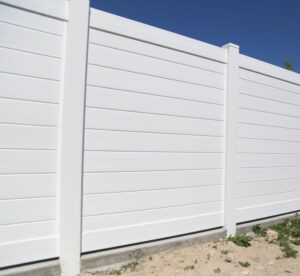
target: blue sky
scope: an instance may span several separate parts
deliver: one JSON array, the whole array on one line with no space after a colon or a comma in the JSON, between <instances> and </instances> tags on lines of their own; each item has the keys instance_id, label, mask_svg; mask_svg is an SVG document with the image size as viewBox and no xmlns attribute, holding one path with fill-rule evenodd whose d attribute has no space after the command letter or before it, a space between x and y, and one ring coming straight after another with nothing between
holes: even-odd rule
<instances>
[{"instance_id":1,"label":"blue sky","mask_svg":"<svg viewBox=\"0 0 300 276\"><path fill-rule=\"evenodd\" d=\"M230 42L240 45L240 52L246 55L254 57L282 67L285 56L289 56L291 61L294 65L295 71L300 72L300 0L91 0L92 7L161 28L216 45L221 46Z\"/></svg>"}]
</instances>

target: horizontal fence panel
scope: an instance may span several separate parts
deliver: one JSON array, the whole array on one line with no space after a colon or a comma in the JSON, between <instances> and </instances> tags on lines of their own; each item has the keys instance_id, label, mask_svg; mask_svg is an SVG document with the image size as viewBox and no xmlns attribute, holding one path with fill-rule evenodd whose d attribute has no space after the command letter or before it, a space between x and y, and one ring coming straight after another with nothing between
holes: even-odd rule
<instances>
[{"instance_id":1,"label":"horizontal fence panel","mask_svg":"<svg viewBox=\"0 0 300 276\"><path fill-rule=\"evenodd\" d=\"M157 171L141 172L97 173L85 173L83 179L84 183L83 188L83 193L87 194L114 193L115 192L142 191L161 189L173 189L187 187L198 187L212 185L219 185L223 183L223 169L212 169L208 170L193 170Z\"/></svg>"},{"instance_id":2,"label":"horizontal fence panel","mask_svg":"<svg viewBox=\"0 0 300 276\"><path fill-rule=\"evenodd\" d=\"M264 167L260 167L262 168L239 168L238 171L238 182L246 182L261 181L278 180L292 178L299 178L300 176L300 172L299 167L268 167L270 168Z\"/></svg>"},{"instance_id":3,"label":"horizontal fence panel","mask_svg":"<svg viewBox=\"0 0 300 276\"><path fill-rule=\"evenodd\" d=\"M26 1L12 0L3 0L0 6L0 141L0 268L19 265L51 258L58 257L57 198L57 174L59 139L58 129L60 113L61 84L65 38L67 11L69 5L68 1L62 0L46 1L30 0Z\"/></svg>"},{"instance_id":4,"label":"horizontal fence panel","mask_svg":"<svg viewBox=\"0 0 300 276\"><path fill-rule=\"evenodd\" d=\"M43 198L36 198L20 199L16 199L0 200L0 211L1 209L0 225L15 224L19 223L36 222L47 220L52 220L56 218L56 199L53 197L47 197Z\"/></svg>"},{"instance_id":5,"label":"horizontal fence panel","mask_svg":"<svg viewBox=\"0 0 300 276\"><path fill-rule=\"evenodd\" d=\"M223 154L219 153L177 153L137 152L105 152L85 151L84 170L86 172L131 171L165 170L195 169L202 169L223 168Z\"/></svg>"},{"instance_id":6,"label":"horizontal fence panel","mask_svg":"<svg viewBox=\"0 0 300 276\"><path fill-rule=\"evenodd\" d=\"M130 112L113 110L97 109L86 108L86 112L85 127L88 128L107 130L118 130L127 131L148 132L163 133L186 134L194 135L217 136L223 136L223 122L221 121L189 118L152 114Z\"/></svg>"},{"instance_id":7,"label":"horizontal fence panel","mask_svg":"<svg viewBox=\"0 0 300 276\"><path fill-rule=\"evenodd\" d=\"M57 176L54 174L12 174L10 175L0 175L0 180L1 184L0 189L0 199L16 199L42 197L51 197L56 196L57 187L56 186L56 180Z\"/></svg>"},{"instance_id":8,"label":"horizontal fence panel","mask_svg":"<svg viewBox=\"0 0 300 276\"><path fill-rule=\"evenodd\" d=\"M16 242L25 240L38 239L45 237L54 236L58 236L57 230L57 226L54 220L50 220L48 221L36 222L30 223L16 224L0 226L0 246L1 248L1 243Z\"/></svg>"},{"instance_id":9,"label":"horizontal fence panel","mask_svg":"<svg viewBox=\"0 0 300 276\"><path fill-rule=\"evenodd\" d=\"M55 103L59 103L60 91L60 83L56 81L35 78L18 75L13 75L4 73L0 73L0 97L6 98L26 100L31 101L35 101Z\"/></svg>"},{"instance_id":10,"label":"horizontal fence panel","mask_svg":"<svg viewBox=\"0 0 300 276\"><path fill-rule=\"evenodd\" d=\"M184 234L187 234L187 228L191 232L205 230L223 225L223 214L221 212L209 214L187 217L176 219L172 219L164 221L156 221L138 225L134 225L110 229L106 229L83 233L82 239L83 245L82 252L97 250L116 246L125 245L136 243L137 237L141 240L152 240ZM126 235L126 239L124 239L124 235Z\"/></svg>"},{"instance_id":11,"label":"horizontal fence panel","mask_svg":"<svg viewBox=\"0 0 300 276\"><path fill-rule=\"evenodd\" d=\"M53 80L60 80L61 76L61 60L56 58L45 56L4 48L0 48L0 61L1 59L0 67L0 71L6 73L21 75L29 76Z\"/></svg>"},{"instance_id":12,"label":"horizontal fence panel","mask_svg":"<svg viewBox=\"0 0 300 276\"><path fill-rule=\"evenodd\" d=\"M17 124L35 125L46 126L58 126L59 107L57 104L53 104L27 101L0 98L0 123Z\"/></svg>"},{"instance_id":13,"label":"horizontal fence panel","mask_svg":"<svg viewBox=\"0 0 300 276\"><path fill-rule=\"evenodd\" d=\"M256 110L270 113L285 116L287 116L300 119L300 105L298 106L269 100L253 97L246 95L241 95L240 93L239 98L239 106L242 108Z\"/></svg>"},{"instance_id":14,"label":"horizontal fence panel","mask_svg":"<svg viewBox=\"0 0 300 276\"><path fill-rule=\"evenodd\" d=\"M262 140L254 139L240 138L238 141L238 148L239 152L260 153L300 153L300 140L299 142L287 141L282 141Z\"/></svg>"},{"instance_id":15,"label":"horizontal fence panel","mask_svg":"<svg viewBox=\"0 0 300 276\"><path fill-rule=\"evenodd\" d=\"M100 45L142 55L168 61L173 63L177 63L201 69L205 69L211 71L217 72L223 74L225 73L225 67L223 63L218 62L197 56L163 47L142 41L131 38L121 36L103 31L92 29L90 29L89 39L91 44Z\"/></svg>"},{"instance_id":16,"label":"horizontal fence panel","mask_svg":"<svg viewBox=\"0 0 300 276\"><path fill-rule=\"evenodd\" d=\"M248 80L265 85L265 86L269 86L275 89L280 89L287 92L290 92L299 94L300 92L300 81L296 84L288 82L278 79L275 77L267 76L256 72L243 69L239 69L239 77L242 79Z\"/></svg>"},{"instance_id":17,"label":"horizontal fence panel","mask_svg":"<svg viewBox=\"0 0 300 276\"><path fill-rule=\"evenodd\" d=\"M87 129L85 132L85 150L106 151L147 151L171 152L169 151L178 152L223 152L223 137L199 136L179 135L171 134L149 133L122 131L115 131L99 130ZM1 143L1 136L0 138L0 145ZM0 130L1 132L1 125Z\"/></svg>"},{"instance_id":18,"label":"horizontal fence panel","mask_svg":"<svg viewBox=\"0 0 300 276\"><path fill-rule=\"evenodd\" d=\"M269 154L256 154L240 153L238 156L238 161L239 167L267 167L288 166L293 166L291 167L298 166L300 169L300 154L275 154L277 153Z\"/></svg>"},{"instance_id":19,"label":"horizontal fence panel","mask_svg":"<svg viewBox=\"0 0 300 276\"><path fill-rule=\"evenodd\" d=\"M286 103L291 104L295 106L300 106L300 94L288 91L278 88L266 85L262 83L255 83L257 82L241 79L239 79L239 91L240 93L254 96L258 98L263 98L275 101L277 101L280 103Z\"/></svg>"},{"instance_id":20,"label":"horizontal fence panel","mask_svg":"<svg viewBox=\"0 0 300 276\"><path fill-rule=\"evenodd\" d=\"M101 66L123 70L140 74L144 74L154 76L180 81L220 88L224 87L223 75L203 69L194 68L175 63L171 63L167 61L124 51L98 45L90 44L89 47L89 56L88 60L89 64Z\"/></svg>"},{"instance_id":21,"label":"horizontal fence panel","mask_svg":"<svg viewBox=\"0 0 300 276\"><path fill-rule=\"evenodd\" d=\"M10 149L57 149L58 139L58 134L56 128L35 126L28 126L4 124L0 124L0 149L5 149L3 148Z\"/></svg>"},{"instance_id":22,"label":"horizontal fence panel","mask_svg":"<svg viewBox=\"0 0 300 276\"><path fill-rule=\"evenodd\" d=\"M0 9L0 21L16 25L35 30L53 34L61 36L64 34L65 30L66 23L49 17L21 9L13 7L0 4L1 8ZM18 1L21 5L21 2L25 3L29 1ZM51 1L42 1L46 3L41 4L45 7L44 4ZM40 2L39 0L35 2ZM11 0L6 0L9 1Z\"/></svg>"},{"instance_id":23,"label":"horizontal fence panel","mask_svg":"<svg viewBox=\"0 0 300 276\"><path fill-rule=\"evenodd\" d=\"M299 131L300 129L300 118L281 115L263 112L254 110L240 109L239 112L239 122L267 126L282 128L294 130Z\"/></svg>"},{"instance_id":24,"label":"horizontal fence panel","mask_svg":"<svg viewBox=\"0 0 300 276\"><path fill-rule=\"evenodd\" d=\"M240 183L236 186L237 188L237 194L238 198L243 197L252 197L261 195L265 195L275 193L281 193L293 191L299 191L300 189L299 183L300 179L300 178L292 178L290 179L284 179L271 181L251 182Z\"/></svg>"},{"instance_id":25,"label":"horizontal fence panel","mask_svg":"<svg viewBox=\"0 0 300 276\"><path fill-rule=\"evenodd\" d=\"M55 173L57 169L57 155L56 151L50 150L8 150L2 149L4 150L0 150L0 163L2 164L0 168L0 174L9 174L32 173Z\"/></svg>"},{"instance_id":26,"label":"horizontal fence panel","mask_svg":"<svg viewBox=\"0 0 300 276\"><path fill-rule=\"evenodd\" d=\"M36 239L19 241L19 242L6 243L0 244L0 267L13 266L13 265L25 263L42 260L58 257L59 254L58 249L58 237L45 237Z\"/></svg>"},{"instance_id":27,"label":"horizontal fence panel","mask_svg":"<svg viewBox=\"0 0 300 276\"><path fill-rule=\"evenodd\" d=\"M291 141L295 141L299 142L300 140L300 130L296 129L291 129L278 127L268 126L258 125L246 123L240 123L239 126L238 133L239 137L246 138L266 139L273 140Z\"/></svg>"},{"instance_id":28,"label":"horizontal fence panel","mask_svg":"<svg viewBox=\"0 0 300 276\"><path fill-rule=\"evenodd\" d=\"M165 96L188 99L193 100L204 101L223 104L224 100L224 92L220 89L183 82L146 75L138 74L130 72L96 66L88 65L87 81L88 85L132 91L132 92L145 93Z\"/></svg>"},{"instance_id":29,"label":"horizontal fence panel","mask_svg":"<svg viewBox=\"0 0 300 276\"><path fill-rule=\"evenodd\" d=\"M224 116L224 110L223 106L214 104L177 99L136 93L129 93L124 91L93 87L87 87L87 93L86 106L89 107L113 109L129 111L134 111L148 113L171 115L199 118L206 118L210 119L223 120ZM183 104L185 108L182 108Z\"/></svg>"},{"instance_id":30,"label":"horizontal fence panel","mask_svg":"<svg viewBox=\"0 0 300 276\"><path fill-rule=\"evenodd\" d=\"M62 56L62 39L61 37L46 33L29 29L14 25L0 22L1 47L9 48L38 54L61 58Z\"/></svg>"},{"instance_id":31,"label":"horizontal fence panel","mask_svg":"<svg viewBox=\"0 0 300 276\"><path fill-rule=\"evenodd\" d=\"M293 200L283 201L274 202L270 204L264 204L252 207L238 209L237 214L237 221L240 222L245 222L251 220L256 220L260 218L270 217L271 216L278 215L299 210L300 200L300 199L297 199Z\"/></svg>"},{"instance_id":32,"label":"horizontal fence panel","mask_svg":"<svg viewBox=\"0 0 300 276\"><path fill-rule=\"evenodd\" d=\"M154 209L191 204L203 203L213 201L222 201L222 185L217 185L214 186L186 188L182 188L171 190L170 189L166 190L143 191L119 193L98 194L90 195L84 195L83 200L83 216L87 216L125 212L150 209Z\"/></svg>"},{"instance_id":33,"label":"horizontal fence panel","mask_svg":"<svg viewBox=\"0 0 300 276\"><path fill-rule=\"evenodd\" d=\"M263 74L271 76L286 81L284 82L289 82L297 84L300 84L300 75L295 72L287 71L286 69L267 63L247 56L240 54L239 60L240 64L240 67L250 70L258 72L261 74Z\"/></svg>"},{"instance_id":34,"label":"horizontal fence panel","mask_svg":"<svg viewBox=\"0 0 300 276\"><path fill-rule=\"evenodd\" d=\"M160 220L160 221L174 219L178 219L186 217L187 213L190 216L195 216L210 213L214 213L221 212L222 208L222 201L215 201L213 202L203 203L188 205L170 207L148 210L136 211L94 216L83 217L83 232L97 231L99 229L110 229L124 226L125 225L130 226L132 225L149 223L149 221L154 222Z\"/></svg>"},{"instance_id":35,"label":"horizontal fence panel","mask_svg":"<svg viewBox=\"0 0 300 276\"><path fill-rule=\"evenodd\" d=\"M300 199L300 189L298 189L298 190L290 192L274 193L273 195L272 193L265 195L256 196L252 197L238 198L237 201L237 208L242 208L259 205L277 202L284 201L295 200Z\"/></svg>"},{"instance_id":36,"label":"horizontal fence panel","mask_svg":"<svg viewBox=\"0 0 300 276\"><path fill-rule=\"evenodd\" d=\"M155 44L160 46L174 49L179 51L201 56L223 62L225 62L225 52L222 48L212 45L190 38L160 29L144 24L117 16L101 11L95 9L91 9L90 22L91 27L113 33L119 34L123 36L129 37Z\"/></svg>"}]
</instances>

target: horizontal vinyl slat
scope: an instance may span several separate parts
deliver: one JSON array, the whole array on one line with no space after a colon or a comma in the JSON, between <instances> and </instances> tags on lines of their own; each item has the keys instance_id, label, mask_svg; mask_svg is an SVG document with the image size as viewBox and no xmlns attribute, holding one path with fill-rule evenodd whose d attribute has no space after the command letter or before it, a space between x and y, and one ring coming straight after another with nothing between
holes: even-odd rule
<instances>
[{"instance_id":1,"label":"horizontal vinyl slat","mask_svg":"<svg viewBox=\"0 0 300 276\"><path fill-rule=\"evenodd\" d=\"M238 166L241 167L263 167L282 166L299 166L300 169L300 154L256 154L240 153L238 156Z\"/></svg>"},{"instance_id":2,"label":"horizontal vinyl slat","mask_svg":"<svg viewBox=\"0 0 300 276\"><path fill-rule=\"evenodd\" d=\"M106 193L134 191L161 189L172 189L186 187L215 185L223 183L223 170L221 169L209 170L194 170L172 171L161 171L139 172L99 173L85 173L83 179L84 183L83 188L83 194Z\"/></svg>"},{"instance_id":3,"label":"horizontal vinyl slat","mask_svg":"<svg viewBox=\"0 0 300 276\"><path fill-rule=\"evenodd\" d=\"M101 66L114 68L150 75L188 82L194 83L202 85L202 84L212 86L219 88L223 88L224 78L221 74L196 68L190 67L175 63L171 64L166 61L128 52L118 50L98 45L90 44L89 47L89 63L92 64Z\"/></svg>"},{"instance_id":4,"label":"horizontal vinyl slat","mask_svg":"<svg viewBox=\"0 0 300 276\"><path fill-rule=\"evenodd\" d=\"M150 222L146 224L132 225L111 229L105 229L97 231L84 233L82 239L83 248L82 248L83 252L97 250L116 246L132 244L138 241L145 241L163 238L187 233L187 229L192 232L218 227L223 225L223 214L221 212L210 214L173 219L161 221ZM124 235L126 235L126 239L124 239Z\"/></svg>"},{"instance_id":5,"label":"horizontal vinyl slat","mask_svg":"<svg viewBox=\"0 0 300 276\"><path fill-rule=\"evenodd\" d=\"M270 86L274 88L278 88L284 90L288 91L286 92L291 92L299 94L300 92L300 85L291 83L272 77L268 76L255 72L243 69L239 69L239 74L240 78L256 82L256 83L260 83L264 85Z\"/></svg>"},{"instance_id":6,"label":"horizontal vinyl slat","mask_svg":"<svg viewBox=\"0 0 300 276\"><path fill-rule=\"evenodd\" d=\"M0 174L8 174L31 173L55 173L57 170L57 152L52 150L0 150Z\"/></svg>"},{"instance_id":7,"label":"horizontal vinyl slat","mask_svg":"<svg viewBox=\"0 0 300 276\"><path fill-rule=\"evenodd\" d=\"M261 125L245 124L241 124L240 122L238 130L238 137L249 138L267 139L276 140L298 141L300 141L300 130L282 128L278 127L266 126Z\"/></svg>"},{"instance_id":8,"label":"horizontal vinyl slat","mask_svg":"<svg viewBox=\"0 0 300 276\"><path fill-rule=\"evenodd\" d=\"M18 75L13 75L4 73L0 73L0 97L7 98L37 101L55 103L59 103L60 95L60 83L57 81L48 80Z\"/></svg>"},{"instance_id":9,"label":"horizontal vinyl slat","mask_svg":"<svg viewBox=\"0 0 300 276\"><path fill-rule=\"evenodd\" d=\"M297 210L299 210L300 203L300 199L296 199L294 200L284 201L284 200L276 202L273 202L269 204L263 204L246 208L241 208L237 210L237 221L239 222L243 222L251 220L267 217L283 214Z\"/></svg>"},{"instance_id":10,"label":"horizontal vinyl slat","mask_svg":"<svg viewBox=\"0 0 300 276\"><path fill-rule=\"evenodd\" d=\"M253 109L257 110L276 114L280 114L284 116L298 117L300 120L300 105L298 106L293 105L274 101L249 96L240 94L239 97L239 106L243 108Z\"/></svg>"},{"instance_id":11,"label":"horizontal vinyl slat","mask_svg":"<svg viewBox=\"0 0 300 276\"><path fill-rule=\"evenodd\" d=\"M152 133L132 132L97 130L87 129L85 132L85 138L84 140L85 144L84 149L90 151L94 150L113 151L111 150L120 151L160 151L191 152L223 152L223 137L194 136L182 135ZM1 142L1 136L0 138L0 144ZM0 130L1 132L1 125Z\"/></svg>"},{"instance_id":12,"label":"horizontal vinyl slat","mask_svg":"<svg viewBox=\"0 0 300 276\"><path fill-rule=\"evenodd\" d=\"M50 16L56 17L60 19L65 20L68 18L68 10L67 12L68 5L68 1L66 0L53 0L42 3L38 0L29 0L25 1L15 0L2 0L2 2L7 3L10 5L13 5L22 9L26 9L31 11L32 12L40 13L45 15Z\"/></svg>"},{"instance_id":13,"label":"horizontal vinyl slat","mask_svg":"<svg viewBox=\"0 0 300 276\"><path fill-rule=\"evenodd\" d=\"M148 132L163 133L186 134L218 136L223 136L223 122L220 121L200 119L181 117L160 115L156 114L151 114L131 112L113 110L97 109L86 108L85 119L85 128L129 131Z\"/></svg>"},{"instance_id":14,"label":"horizontal vinyl slat","mask_svg":"<svg viewBox=\"0 0 300 276\"><path fill-rule=\"evenodd\" d=\"M12 266L13 265L25 263L47 259L51 258L58 257L58 238L54 236L55 237L46 237L42 238L9 243L0 244L0 267Z\"/></svg>"},{"instance_id":15,"label":"horizontal vinyl slat","mask_svg":"<svg viewBox=\"0 0 300 276\"><path fill-rule=\"evenodd\" d=\"M274 167L268 168L262 167L264 168L239 168L238 171L238 182L244 182L259 181L274 180L292 178L299 178L300 176L300 172L299 167Z\"/></svg>"},{"instance_id":16,"label":"horizontal vinyl slat","mask_svg":"<svg viewBox=\"0 0 300 276\"><path fill-rule=\"evenodd\" d=\"M64 34L65 30L66 23L52 18L27 11L20 9L0 4L1 8L0 9L0 21L1 21L13 24L32 29L37 30L44 32L56 34L61 36Z\"/></svg>"},{"instance_id":17,"label":"horizontal vinyl slat","mask_svg":"<svg viewBox=\"0 0 300 276\"><path fill-rule=\"evenodd\" d=\"M106 46L147 56L154 57L158 59L162 59L174 63L178 63L183 64L187 66L195 67L209 70L217 72L224 74L225 70L225 65L221 63L210 60L205 58L199 57L185 53L162 47L156 45L133 39L102 31L93 29L91 27L90 31L89 38L90 43Z\"/></svg>"},{"instance_id":18,"label":"horizontal vinyl slat","mask_svg":"<svg viewBox=\"0 0 300 276\"><path fill-rule=\"evenodd\" d=\"M10 175L0 175L0 183L1 181L0 190L0 199L17 199L39 197L43 197L56 196L57 189L57 185L56 181L58 176L55 174L12 174Z\"/></svg>"},{"instance_id":19,"label":"horizontal vinyl slat","mask_svg":"<svg viewBox=\"0 0 300 276\"><path fill-rule=\"evenodd\" d=\"M224 110L223 106L214 104L199 102L187 101L178 99L154 96L153 95L134 93L130 93L118 90L104 89L106 88L87 87L87 93L86 106L91 107L108 108L113 109L133 111L154 113L181 116L187 116L199 118L206 118L222 120L224 119Z\"/></svg>"},{"instance_id":20,"label":"horizontal vinyl slat","mask_svg":"<svg viewBox=\"0 0 300 276\"><path fill-rule=\"evenodd\" d=\"M57 149L58 145L58 134L56 128L43 127L35 126L28 126L8 124L0 124L0 150L5 148L10 149Z\"/></svg>"},{"instance_id":21,"label":"horizontal vinyl slat","mask_svg":"<svg viewBox=\"0 0 300 276\"><path fill-rule=\"evenodd\" d=\"M59 106L56 104L42 103L26 101L19 100L5 99L1 98L0 101L0 123L19 124L33 125L54 126L58 126L59 112Z\"/></svg>"},{"instance_id":22,"label":"horizontal vinyl slat","mask_svg":"<svg viewBox=\"0 0 300 276\"><path fill-rule=\"evenodd\" d=\"M2 243L16 242L18 241L35 239L39 239L44 237L55 236L57 235L57 226L55 220L51 220L47 221L28 223L16 224L0 226L0 248Z\"/></svg>"},{"instance_id":23,"label":"horizontal vinyl slat","mask_svg":"<svg viewBox=\"0 0 300 276\"><path fill-rule=\"evenodd\" d=\"M85 151L84 170L86 172L94 172L125 171L145 171L152 170L197 169L208 169L223 168L223 154L219 153L176 153L136 152L105 152Z\"/></svg>"},{"instance_id":24,"label":"horizontal vinyl slat","mask_svg":"<svg viewBox=\"0 0 300 276\"><path fill-rule=\"evenodd\" d=\"M265 195L251 197L241 198L237 199L237 208L248 208L251 206L261 205L266 204L271 204L275 202L285 201L292 200L296 200L300 199L300 188L296 191L288 192L276 193Z\"/></svg>"},{"instance_id":25,"label":"horizontal vinyl slat","mask_svg":"<svg viewBox=\"0 0 300 276\"><path fill-rule=\"evenodd\" d=\"M282 89L269 86L254 82L254 81L245 80L243 79L239 79L239 89L240 93L243 93L258 97L264 98L285 103L289 103L295 105L300 105L300 94L295 93L287 91Z\"/></svg>"},{"instance_id":26,"label":"horizontal vinyl slat","mask_svg":"<svg viewBox=\"0 0 300 276\"><path fill-rule=\"evenodd\" d=\"M112 88L116 89L133 91L152 94L196 100L204 100L209 102L222 103L224 102L224 94L223 90L205 86L198 85L177 81L145 75L130 72L90 65L88 68L87 81L88 85L93 85Z\"/></svg>"},{"instance_id":27,"label":"horizontal vinyl slat","mask_svg":"<svg viewBox=\"0 0 300 276\"><path fill-rule=\"evenodd\" d=\"M0 33L1 39L0 46L8 48L14 49L31 52L39 54L52 56L62 58L63 41L61 37L52 35L50 34L25 28L22 27L1 22L1 16L0 19Z\"/></svg>"},{"instance_id":28,"label":"horizontal vinyl slat","mask_svg":"<svg viewBox=\"0 0 300 276\"><path fill-rule=\"evenodd\" d=\"M282 193L292 191L300 190L300 178L295 178L293 179L286 179L271 181L254 182L244 183L240 183L236 186L237 190L237 196L240 197L254 196L265 195L273 193Z\"/></svg>"},{"instance_id":29,"label":"horizontal vinyl slat","mask_svg":"<svg viewBox=\"0 0 300 276\"><path fill-rule=\"evenodd\" d=\"M261 153L300 153L300 140L299 142L277 141L268 140L250 139L239 138L238 141L238 151L240 152Z\"/></svg>"},{"instance_id":30,"label":"horizontal vinyl slat","mask_svg":"<svg viewBox=\"0 0 300 276\"><path fill-rule=\"evenodd\" d=\"M44 198L40 198L18 199L4 200L0 200L0 211L1 209L0 225L14 224L30 222L37 222L47 220L52 220L56 218L56 198L52 197L48 197Z\"/></svg>"},{"instance_id":31,"label":"horizontal vinyl slat","mask_svg":"<svg viewBox=\"0 0 300 276\"><path fill-rule=\"evenodd\" d=\"M239 113L239 122L240 122L265 125L288 129L296 129L300 130L300 116L299 118L291 117L275 114L267 113L255 110L240 109L238 115Z\"/></svg>"},{"instance_id":32,"label":"horizontal vinyl slat","mask_svg":"<svg viewBox=\"0 0 300 276\"><path fill-rule=\"evenodd\" d=\"M56 80L60 80L61 76L61 69L62 67L61 60L56 58L34 54L15 50L4 48L0 48L0 61L1 59L0 68L0 72L21 75L29 76L47 79Z\"/></svg>"},{"instance_id":33,"label":"horizontal vinyl slat","mask_svg":"<svg viewBox=\"0 0 300 276\"><path fill-rule=\"evenodd\" d=\"M99 229L110 229L120 227L126 225L130 226L152 222L177 219L183 218L187 216L194 216L203 215L203 214L220 212L222 208L222 204L221 200L216 202L202 203L199 204L170 207L157 209L132 212L120 213L104 215L96 216L83 217L83 233L91 231L96 231Z\"/></svg>"},{"instance_id":34,"label":"horizontal vinyl slat","mask_svg":"<svg viewBox=\"0 0 300 276\"><path fill-rule=\"evenodd\" d=\"M194 204L215 201L220 201L222 198L222 187L219 185L216 186L187 188L168 190L151 191L120 193L101 194L91 195L84 195L83 200L83 216L87 216L123 212L151 209L155 209L190 204Z\"/></svg>"}]
</instances>

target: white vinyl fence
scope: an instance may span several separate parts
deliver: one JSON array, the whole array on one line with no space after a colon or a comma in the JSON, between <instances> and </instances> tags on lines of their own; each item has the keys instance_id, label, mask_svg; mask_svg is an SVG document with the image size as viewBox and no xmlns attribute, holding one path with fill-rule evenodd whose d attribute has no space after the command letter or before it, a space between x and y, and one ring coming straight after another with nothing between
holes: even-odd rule
<instances>
[{"instance_id":1,"label":"white vinyl fence","mask_svg":"<svg viewBox=\"0 0 300 276\"><path fill-rule=\"evenodd\" d=\"M63 275L73 275L80 271L80 254L84 253L221 227L227 230L227 235L234 235L237 223L298 211L300 207L300 75L240 54L238 45L229 44L221 48L90 8L88 0L0 0L0 239L0 268L53 258L60 258Z\"/></svg>"}]
</instances>

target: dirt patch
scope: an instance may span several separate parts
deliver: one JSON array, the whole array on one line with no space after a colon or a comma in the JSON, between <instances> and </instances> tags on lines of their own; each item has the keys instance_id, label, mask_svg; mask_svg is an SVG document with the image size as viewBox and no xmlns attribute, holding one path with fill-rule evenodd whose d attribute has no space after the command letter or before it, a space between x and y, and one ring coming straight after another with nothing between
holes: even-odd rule
<instances>
[{"instance_id":1,"label":"dirt patch","mask_svg":"<svg viewBox=\"0 0 300 276\"><path fill-rule=\"evenodd\" d=\"M134 276L143 275L170 276L177 275L196 276L227 275L233 276L238 275L261 276L276 276L287 275L300 276L300 245L292 244L291 248L298 251L295 257L286 258L286 251L282 250L285 244L280 246L278 235L273 231L265 230L257 235L252 232L246 235L250 238L250 246L243 247L248 244L243 237L231 240L225 239L221 239L217 242L211 242L189 246L184 248L168 250L138 259L134 259L126 265L120 268L104 272L97 271L87 272L81 275L87 276L90 275L113 275ZM239 244L243 246L236 245L233 241ZM286 229L290 229L289 223ZM282 232L278 232L282 237ZM286 240L281 238L281 242ZM299 235L299 231L295 234Z\"/></svg>"}]
</instances>

